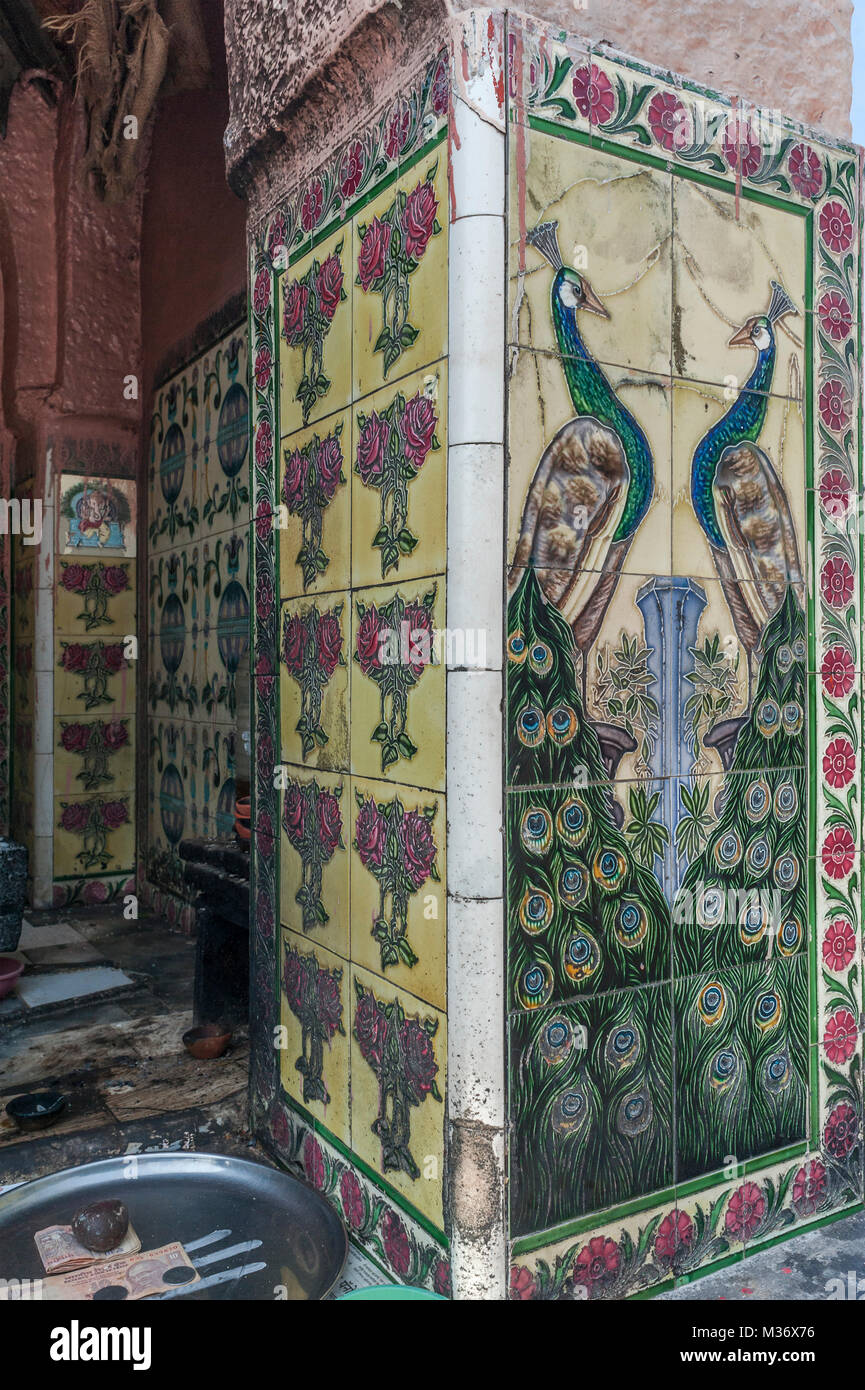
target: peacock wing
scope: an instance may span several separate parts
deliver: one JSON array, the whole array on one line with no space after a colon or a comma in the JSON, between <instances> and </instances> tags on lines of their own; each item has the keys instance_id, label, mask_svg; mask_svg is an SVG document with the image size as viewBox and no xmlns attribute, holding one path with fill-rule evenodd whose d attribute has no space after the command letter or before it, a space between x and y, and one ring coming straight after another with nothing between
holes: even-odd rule
<instances>
[{"instance_id":1,"label":"peacock wing","mask_svg":"<svg viewBox=\"0 0 865 1390\"><path fill-rule=\"evenodd\" d=\"M619 434L593 417L583 415L570 421L559 430L543 453L524 503L519 537L510 574L511 591L516 587L523 567L531 563L536 568L543 592L571 621L580 612L600 571L626 502L630 473Z\"/></svg>"},{"instance_id":2,"label":"peacock wing","mask_svg":"<svg viewBox=\"0 0 865 1390\"><path fill-rule=\"evenodd\" d=\"M802 578L796 535L788 499L770 459L764 450L749 441L742 441L726 448L720 456L714 478L714 490L719 526L726 543L736 579L747 586L743 591L757 626L762 628L780 607L789 583L800 583Z\"/></svg>"}]
</instances>

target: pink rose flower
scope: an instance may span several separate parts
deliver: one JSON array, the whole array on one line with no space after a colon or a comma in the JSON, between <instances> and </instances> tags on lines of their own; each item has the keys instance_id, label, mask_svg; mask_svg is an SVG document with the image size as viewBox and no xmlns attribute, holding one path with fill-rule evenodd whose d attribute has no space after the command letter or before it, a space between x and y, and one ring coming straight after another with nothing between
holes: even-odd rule
<instances>
[{"instance_id":1,"label":"pink rose flower","mask_svg":"<svg viewBox=\"0 0 865 1390\"><path fill-rule=\"evenodd\" d=\"M299 676L303 668L305 652L309 636L305 626L301 618L295 614L288 618L285 624L283 639L283 658L288 669L294 676Z\"/></svg>"},{"instance_id":2,"label":"pink rose flower","mask_svg":"<svg viewBox=\"0 0 865 1390\"><path fill-rule=\"evenodd\" d=\"M400 426L404 442L406 456L417 470L422 466L431 447L437 422L437 418L432 403L427 397L418 393L407 402L400 422Z\"/></svg>"},{"instance_id":3,"label":"pink rose flower","mask_svg":"<svg viewBox=\"0 0 865 1390\"><path fill-rule=\"evenodd\" d=\"M375 217L364 234L358 256L358 273L361 286L365 292L369 290L372 284L384 274L392 233L391 225Z\"/></svg>"},{"instance_id":4,"label":"pink rose flower","mask_svg":"<svg viewBox=\"0 0 865 1390\"><path fill-rule=\"evenodd\" d=\"M308 460L303 453L295 448L286 459L286 465L283 483L283 498L288 508L290 513L296 513L302 505L308 468Z\"/></svg>"},{"instance_id":5,"label":"pink rose flower","mask_svg":"<svg viewBox=\"0 0 865 1390\"><path fill-rule=\"evenodd\" d=\"M337 797L328 790L318 794L316 809L319 844L326 860L330 859L339 845L342 828L342 818Z\"/></svg>"},{"instance_id":6,"label":"pink rose flower","mask_svg":"<svg viewBox=\"0 0 865 1390\"><path fill-rule=\"evenodd\" d=\"M285 298L283 321L283 329L285 337L290 345L297 345L301 340L304 332L305 318L309 295L308 287L295 280L288 289Z\"/></svg>"},{"instance_id":7,"label":"pink rose flower","mask_svg":"<svg viewBox=\"0 0 865 1390\"><path fill-rule=\"evenodd\" d=\"M432 184L425 180L418 183L409 195L402 216L402 223L405 235L405 248L407 255L417 261L421 259L433 233L438 204Z\"/></svg>"},{"instance_id":8,"label":"pink rose flower","mask_svg":"<svg viewBox=\"0 0 865 1390\"><path fill-rule=\"evenodd\" d=\"M291 844L296 848L300 846L304 838L307 808L307 801L298 783L292 782L289 786L285 794L283 814L283 826Z\"/></svg>"},{"instance_id":9,"label":"pink rose flower","mask_svg":"<svg viewBox=\"0 0 865 1390\"><path fill-rule=\"evenodd\" d=\"M343 462L343 457L339 441L336 435L331 434L321 441L316 452L316 470L322 491L328 500L332 498L340 481Z\"/></svg>"},{"instance_id":10,"label":"pink rose flower","mask_svg":"<svg viewBox=\"0 0 865 1390\"><path fill-rule=\"evenodd\" d=\"M343 284L343 273L339 258L336 254L330 254L320 267L316 282L316 290L321 312L328 321L332 320L337 307L340 302Z\"/></svg>"},{"instance_id":11,"label":"pink rose flower","mask_svg":"<svg viewBox=\"0 0 865 1390\"><path fill-rule=\"evenodd\" d=\"M357 447L357 463L359 475L366 485L375 485L382 475L390 433L390 425L373 410L366 420L361 430Z\"/></svg>"},{"instance_id":12,"label":"pink rose flower","mask_svg":"<svg viewBox=\"0 0 865 1390\"><path fill-rule=\"evenodd\" d=\"M404 816L400 827L403 850L403 863L409 879L414 889L418 890L428 879L435 860L437 850L430 823L426 817L416 811L409 811Z\"/></svg>"},{"instance_id":13,"label":"pink rose flower","mask_svg":"<svg viewBox=\"0 0 865 1390\"><path fill-rule=\"evenodd\" d=\"M318 664L326 679L330 679L339 662L343 641L342 633L339 621L334 613L330 612L322 615L319 620L316 632L316 648Z\"/></svg>"},{"instance_id":14,"label":"pink rose flower","mask_svg":"<svg viewBox=\"0 0 865 1390\"><path fill-rule=\"evenodd\" d=\"M106 829L113 830L128 822L129 818L127 804L122 801L113 801L102 804L102 821Z\"/></svg>"},{"instance_id":15,"label":"pink rose flower","mask_svg":"<svg viewBox=\"0 0 865 1390\"><path fill-rule=\"evenodd\" d=\"M366 867L373 869L381 866L386 838L386 823L374 799L369 797L359 809L355 825L355 844L362 864Z\"/></svg>"},{"instance_id":16,"label":"pink rose flower","mask_svg":"<svg viewBox=\"0 0 865 1390\"><path fill-rule=\"evenodd\" d=\"M380 644L383 627L382 618L373 603L365 612L359 622L356 637L356 649L361 670L365 675L381 668L380 653Z\"/></svg>"}]
</instances>

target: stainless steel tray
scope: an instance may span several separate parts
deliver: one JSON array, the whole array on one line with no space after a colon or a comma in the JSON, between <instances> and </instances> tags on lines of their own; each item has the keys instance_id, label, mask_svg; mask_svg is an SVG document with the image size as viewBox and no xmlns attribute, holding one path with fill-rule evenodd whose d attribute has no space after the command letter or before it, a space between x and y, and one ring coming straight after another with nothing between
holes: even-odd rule
<instances>
[{"instance_id":1,"label":"stainless steel tray","mask_svg":"<svg viewBox=\"0 0 865 1390\"><path fill-rule=\"evenodd\" d=\"M44 1279L45 1273L33 1240L37 1231L56 1224L69 1224L80 1208L100 1199L117 1198L125 1202L144 1251L179 1239L202 1278L199 1284L171 1289L153 1297L238 1300L322 1300L340 1276L348 1250L347 1234L337 1214L316 1191L284 1172L247 1160L213 1154L183 1152L120 1156L68 1169L33 1181L0 1196L0 1279Z\"/></svg>"}]
</instances>

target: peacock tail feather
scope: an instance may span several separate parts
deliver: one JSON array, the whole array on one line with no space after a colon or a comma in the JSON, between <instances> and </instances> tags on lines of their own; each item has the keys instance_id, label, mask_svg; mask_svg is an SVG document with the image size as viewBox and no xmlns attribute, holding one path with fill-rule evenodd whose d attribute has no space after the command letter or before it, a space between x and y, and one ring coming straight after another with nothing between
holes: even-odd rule
<instances>
[{"instance_id":1,"label":"peacock tail feather","mask_svg":"<svg viewBox=\"0 0 865 1390\"><path fill-rule=\"evenodd\" d=\"M509 980L513 1015L511 1028L514 1141L511 1200L514 1230L528 1231L668 1182L672 1172L670 910L653 871L636 861L614 818L611 793L596 733L585 716L579 694L572 632L558 610L543 599L534 569L528 567L509 604L507 655Z\"/></svg>"},{"instance_id":2,"label":"peacock tail feather","mask_svg":"<svg viewBox=\"0 0 865 1390\"><path fill-rule=\"evenodd\" d=\"M511 1024L511 1084L514 1121L510 1173L511 1222L514 1235L526 1233L667 1185L672 1180L672 1067L670 985L661 984L640 990L616 991L534 1013L515 1014Z\"/></svg>"},{"instance_id":3,"label":"peacock tail feather","mask_svg":"<svg viewBox=\"0 0 865 1390\"><path fill-rule=\"evenodd\" d=\"M584 714L578 689L572 632L557 610L543 599L534 569L528 568L508 608L508 890L511 919L510 977L513 1006L532 1009L570 996L647 983L670 974L670 910L654 872L637 860L614 818L611 794L595 730Z\"/></svg>"},{"instance_id":4,"label":"peacock tail feather","mask_svg":"<svg viewBox=\"0 0 865 1390\"><path fill-rule=\"evenodd\" d=\"M807 810L805 792L805 617L792 585L788 587L783 603L764 629L760 673L750 715L738 736L734 757L722 786L720 815L701 854L688 865L673 907L677 1074L677 1146L680 1178L723 1164L732 1153L740 1160L770 1148L803 1136L808 1081L806 1023L808 1018L806 944L807 922Z\"/></svg>"}]
</instances>

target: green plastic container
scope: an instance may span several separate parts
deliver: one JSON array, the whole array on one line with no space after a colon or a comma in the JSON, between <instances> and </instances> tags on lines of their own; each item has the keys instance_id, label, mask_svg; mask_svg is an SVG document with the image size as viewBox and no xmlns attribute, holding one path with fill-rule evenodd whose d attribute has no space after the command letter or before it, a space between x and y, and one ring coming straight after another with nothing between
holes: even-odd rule
<instances>
[{"instance_id":1,"label":"green plastic container","mask_svg":"<svg viewBox=\"0 0 865 1390\"><path fill-rule=\"evenodd\" d=\"M343 1296L339 1301L362 1300L386 1301L397 1300L424 1300L449 1301L441 1296L420 1288L402 1285L383 1284L360 1289Z\"/></svg>"}]
</instances>

